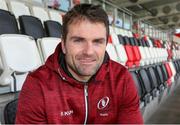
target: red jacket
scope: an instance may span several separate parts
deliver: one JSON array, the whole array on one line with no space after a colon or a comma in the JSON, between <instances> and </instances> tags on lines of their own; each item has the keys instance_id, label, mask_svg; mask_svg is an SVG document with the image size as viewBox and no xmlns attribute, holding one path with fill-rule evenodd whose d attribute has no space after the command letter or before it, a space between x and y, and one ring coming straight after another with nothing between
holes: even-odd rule
<instances>
[{"instance_id":1,"label":"red jacket","mask_svg":"<svg viewBox=\"0 0 180 125\"><path fill-rule=\"evenodd\" d=\"M61 44L59 44L55 51L55 53L49 57L45 64L35 71L29 74L23 86L19 99L18 104L18 108L16 116L16 123L38 123L42 124L47 123L60 123L64 124L69 123L143 123L142 117L139 108L139 99L135 85L132 79L130 74L126 68L115 62L109 59L105 62L103 64L95 76L86 85L79 82L68 75L59 64L59 55L61 52Z\"/></svg>"}]
</instances>

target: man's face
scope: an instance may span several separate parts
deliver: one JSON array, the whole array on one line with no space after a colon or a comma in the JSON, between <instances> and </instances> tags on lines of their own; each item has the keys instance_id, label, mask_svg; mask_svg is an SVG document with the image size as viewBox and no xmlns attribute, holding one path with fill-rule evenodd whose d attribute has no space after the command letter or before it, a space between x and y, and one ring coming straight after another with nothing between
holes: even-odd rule
<instances>
[{"instance_id":1,"label":"man's face","mask_svg":"<svg viewBox=\"0 0 180 125\"><path fill-rule=\"evenodd\" d=\"M65 58L67 65L67 67L70 72L73 76L75 78L80 81L85 82L87 82L91 76L95 74L103 62L106 46L106 29L104 24L100 23L93 23L87 20L83 20L78 22L70 24L68 27L68 31L66 39L66 41L62 41L62 45L63 53L65 54Z\"/></svg>"}]
</instances>

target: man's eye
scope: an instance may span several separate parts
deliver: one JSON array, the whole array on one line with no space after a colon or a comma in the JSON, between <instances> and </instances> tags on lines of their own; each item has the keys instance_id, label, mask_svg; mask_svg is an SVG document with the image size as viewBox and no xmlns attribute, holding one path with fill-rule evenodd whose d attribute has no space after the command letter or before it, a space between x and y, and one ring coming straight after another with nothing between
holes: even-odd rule
<instances>
[{"instance_id":1,"label":"man's eye","mask_svg":"<svg viewBox=\"0 0 180 125\"><path fill-rule=\"evenodd\" d=\"M75 39L74 42L82 42L82 40L80 39Z\"/></svg>"},{"instance_id":2,"label":"man's eye","mask_svg":"<svg viewBox=\"0 0 180 125\"><path fill-rule=\"evenodd\" d=\"M105 42L101 40L95 40L94 42L97 44L103 44Z\"/></svg>"}]
</instances>

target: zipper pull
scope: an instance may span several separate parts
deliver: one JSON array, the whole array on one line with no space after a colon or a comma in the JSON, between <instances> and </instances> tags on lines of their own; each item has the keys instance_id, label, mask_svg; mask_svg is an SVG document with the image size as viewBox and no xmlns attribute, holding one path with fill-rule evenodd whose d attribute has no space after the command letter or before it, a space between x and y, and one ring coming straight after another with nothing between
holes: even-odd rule
<instances>
[{"instance_id":1,"label":"zipper pull","mask_svg":"<svg viewBox=\"0 0 180 125\"><path fill-rule=\"evenodd\" d=\"M84 86L85 90L85 95L87 98L88 94L88 86L86 85Z\"/></svg>"}]
</instances>

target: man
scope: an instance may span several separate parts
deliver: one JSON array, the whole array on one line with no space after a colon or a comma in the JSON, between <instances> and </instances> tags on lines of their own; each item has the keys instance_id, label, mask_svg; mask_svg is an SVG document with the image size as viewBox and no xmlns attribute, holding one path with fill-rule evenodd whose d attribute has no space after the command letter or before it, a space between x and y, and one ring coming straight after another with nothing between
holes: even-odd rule
<instances>
[{"instance_id":1,"label":"man","mask_svg":"<svg viewBox=\"0 0 180 125\"><path fill-rule=\"evenodd\" d=\"M66 14L63 19L63 31L61 44L58 45L53 55L48 58L45 64L35 71L29 74L25 82L19 97L18 108L16 118L16 123L37 123L41 124L50 123L61 123L59 124L74 123L78 124L81 123L143 123L142 117L139 108L139 98L133 81L127 69L115 62L109 59L109 55L105 52L109 33L109 26L107 14L105 12L100 6L96 6L89 4L81 4L77 5Z\"/></svg>"}]
</instances>

